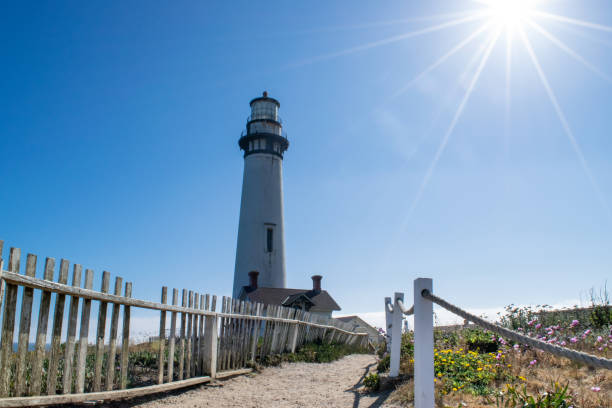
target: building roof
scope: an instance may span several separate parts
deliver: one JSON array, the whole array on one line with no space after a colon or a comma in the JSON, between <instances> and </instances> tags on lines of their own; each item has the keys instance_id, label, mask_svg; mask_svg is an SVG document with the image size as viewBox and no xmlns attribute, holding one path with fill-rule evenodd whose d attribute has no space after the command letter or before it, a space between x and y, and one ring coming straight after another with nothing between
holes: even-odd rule
<instances>
[{"instance_id":1,"label":"building roof","mask_svg":"<svg viewBox=\"0 0 612 408\"><path fill-rule=\"evenodd\" d=\"M377 331L377 329L356 315L350 315L352 316L348 316L336 317L335 319L343 322L346 323L354 322L359 324L360 325L365 328L370 328L376 331Z\"/></svg>"},{"instance_id":2,"label":"building roof","mask_svg":"<svg viewBox=\"0 0 612 408\"><path fill-rule=\"evenodd\" d=\"M370 337L375 341L380 341L382 337L377 328L376 328L365 321L358 316L354 315L349 316L337 317L335 319L347 324L353 324L353 330L359 328L363 329L370 334Z\"/></svg>"},{"instance_id":3,"label":"building roof","mask_svg":"<svg viewBox=\"0 0 612 408\"><path fill-rule=\"evenodd\" d=\"M293 300L299 297L294 295L304 295L315 305L310 308L310 312L338 311L342 309L339 306L326 290L317 291L301 289L281 288L271 288L261 287L254 290L247 286L243 288L244 296L253 302L275 305L283 305L291 296Z\"/></svg>"}]
</instances>

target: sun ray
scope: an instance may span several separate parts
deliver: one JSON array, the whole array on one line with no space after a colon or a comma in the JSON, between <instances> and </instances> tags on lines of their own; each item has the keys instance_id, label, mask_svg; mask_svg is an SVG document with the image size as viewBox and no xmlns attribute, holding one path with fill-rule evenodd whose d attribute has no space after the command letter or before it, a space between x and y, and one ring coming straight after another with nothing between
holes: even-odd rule
<instances>
[{"instance_id":1,"label":"sun ray","mask_svg":"<svg viewBox=\"0 0 612 408\"><path fill-rule=\"evenodd\" d=\"M455 54L462 49L471 42L477 37L491 25L491 23L486 23L463 40L457 44L450 50L445 54L410 81L407 84L392 95L392 99L404 93L429 73L446 61L450 57Z\"/></svg>"},{"instance_id":2,"label":"sun ray","mask_svg":"<svg viewBox=\"0 0 612 408\"><path fill-rule=\"evenodd\" d=\"M591 34L593 33L589 31L582 30L574 26L568 24L564 24L557 22L556 28L571 33L571 34L587 40L595 44L601 45L608 48L612 48L612 41L607 41L602 38L597 37Z\"/></svg>"},{"instance_id":3,"label":"sun ray","mask_svg":"<svg viewBox=\"0 0 612 408\"><path fill-rule=\"evenodd\" d=\"M511 82L512 74L511 70L512 66L512 46L513 34L511 30L506 30L506 55L505 78L505 100L504 123L504 147L506 152L508 148L510 125L511 93Z\"/></svg>"},{"instance_id":4,"label":"sun ray","mask_svg":"<svg viewBox=\"0 0 612 408\"><path fill-rule=\"evenodd\" d=\"M442 30L462 24L478 20L484 18L485 14L479 13L462 18L453 20L411 32L401 34L376 41L364 44L347 49L328 54L316 56L309 59L286 66L285 68L293 68L314 63L317 62L351 54L389 44L410 38L412 38L431 33Z\"/></svg>"},{"instance_id":5,"label":"sun ray","mask_svg":"<svg viewBox=\"0 0 612 408\"><path fill-rule=\"evenodd\" d=\"M308 34L344 31L358 30L381 27L386 27L396 25L439 20L454 19L474 15L482 10L475 9L474 10L470 10L452 13L447 13L401 19L381 21L376 21L367 23L350 25L323 27L315 28L293 32L290 34Z\"/></svg>"},{"instance_id":6,"label":"sun ray","mask_svg":"<svg viewBox=\"0 0 612 408\"><path fill-rule=\"evenodd\" d=\"M526 49L537 71L539 78L543 85L565 132L575 152L584 171L608 216L612 219L612 213L606 199L593 174L588 164L580 146L577 141L552 88L542 68L538 59L528 38L523 29L520 29L519 32Z\"/></svg>"},{"instance_id":7,"label":"sun ray","mask_svg":"<svg viewBox=\"0 0 612 408\"><path fill-rule=\"evenodd\" d=\"M608 32L612 32L612 26L594 23L582 20L570 18L565 16L549 13L541 11L533 11L532 14L542 17L579 26L595 30L603 31Z\"/></svg>"},{"instance_id":8,"label":"sun ray","mask_svg":"<svg viewBox=\"0 0 612 408\"><path fill-rule=\"evenodd\" d=\"M452 134L459 120L480 76L501 33L499 28L490 41L477 69L466 92L455 113L450 125L444 135L442 140L428 169L412 204L407 213L403 226L407 223L419 202L426 187L433 173L442 154L445 149Z\"/></svg>"},{"instance_id":9,"label":"sun ray","mask_svg":"<svg viewBox=\"0 0 612 408\"><path fill-rule=\"evenodd\" d=\"M565 52L577 61L584 65L588 69L608 82L612 84L612 78L590 63L583 57L561 41L551 33L535 22L531 20L527 20L531 26L535 28L535 29L559 48Z\"/></svg>"}]
</instances>

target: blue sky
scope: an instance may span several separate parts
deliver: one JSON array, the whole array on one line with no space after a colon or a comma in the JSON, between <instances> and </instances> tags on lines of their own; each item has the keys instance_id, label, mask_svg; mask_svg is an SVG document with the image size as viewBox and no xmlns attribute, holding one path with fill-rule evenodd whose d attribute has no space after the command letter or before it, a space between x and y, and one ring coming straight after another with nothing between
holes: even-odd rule
<instances>
[{"instance_id":1,"label":"blue sky","mask_svg":"<svg viewBox=\"0 0 612 408\"><path fill-rule=\"evenodd\" d=\"M610 138L610 103L612 95L612 31L542 17L535 20L592 65L590 70L529 25L524 30L585 158L592 180L582 164L518 33L513 34L510 89L511 104L507 111L505 31L495 44L425 187L420 187L487 50L482 48L495 29L487 30L399 95L398 91L488 20L475 20L393 42L384 39L446 23L484 6L470 0L423 2L234 1L230 2L52 2L4 4L0 19L2 50L0 57L0 173L0 238L24 251L78 262L97 271L96 287L103 269L134 282L135 297L157 300L162 285L224 295L231 293L241 189L243 160L237 142L249 111L248 101L265 90L281 102L281 113L291 144L284 161L285 220L288 281L289 287L311 287L310 275L323 274L323 287L331 292L345 312L382 312L383 297L402 290L410 295L414 277L433 277L436 293L468 308L490 308L512 303L556 303L579 298L589 287L601 287L612 274L612 142ZM543 0L538 9L603 25L612 24L612 4L605 0L569 1Z\"/></svg>"}]
</instances>

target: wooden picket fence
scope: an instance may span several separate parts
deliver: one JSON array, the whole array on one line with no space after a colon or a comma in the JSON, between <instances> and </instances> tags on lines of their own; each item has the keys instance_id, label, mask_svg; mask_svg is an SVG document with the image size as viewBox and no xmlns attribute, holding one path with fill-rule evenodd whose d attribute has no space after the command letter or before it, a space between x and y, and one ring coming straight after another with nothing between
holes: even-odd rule
<instances>
[{"instance_id":1,"label":"wooden picket fence","mask_svg":"<svg viewBox=\"0 0 612 408\"><path fill-rule=\"evenodd\" d=\"M172 304L168 304L168 287L162 287L160 303L131 298L132 284L116 276L112 295L110 291L110 273L103 271L101 291L93 290L94 271L86 268L82 283L83 267L77 264L72 265L72 280L68 286L70 263L65 259L60 260L57 281L53 281L57 264L53 258L45 258L43 279L36 278L37 255L27 254L24 274L20 274L21 254L20 248L10 248L7 270L2 255L3 243L0 239L0 305L3 301L0 349L0 407L19 407L118 399L172 390L250 371L253 363L271 355L294 351L305 343L315 341L338 342L364 347L368 344L367 333L353 332L342 322L313 315L297 309L247 302L223 296L217 312L217 297L183 289L180 298L178 289L172 290ZM159 342L157 361L157 385L129 388L130 316L133 307L160 311ZM92 301L99 302L99 310L95 346L89 346L88 341ZM35 295L39 296L39 309L34 350L28 351ZM94 358L93 377L86 382L86 364L88 358ZM55 292L51 334L49 340L47 334L53 294ZM14 349L16 315L19 319L16 353ZM112 308L110 319L110 333L106 332L109 304ZM122 312L122 335L118 339L119 317ZM68 296L70 296L67 320L64 315ZM78 337L76 336L80 302L80 322ZM67 324L66 336L62 336L63 327ZM166 322L170 320L169 335ZM18 309L19 293L22 302Z\"/></svg>"}]
</instances>

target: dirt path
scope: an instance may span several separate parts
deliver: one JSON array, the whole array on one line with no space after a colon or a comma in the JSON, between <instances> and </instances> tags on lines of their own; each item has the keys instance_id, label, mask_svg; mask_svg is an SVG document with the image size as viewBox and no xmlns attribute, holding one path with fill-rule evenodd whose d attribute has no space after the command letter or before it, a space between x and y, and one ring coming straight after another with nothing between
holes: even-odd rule
<instances>
[{"instance_id":1,"label":"dirt path","mask_svg":"<svg viewBox=\"0 0 612 408\"><path fill-rule=\"evenodd\" d=\"M369 395L363 391L362 381L367 372L375 367L375 357L371 355L351 355L332 363L322 364L300 363L287 363L280 367L271 367L258 374L240 376L213 384L205 385L183 392L158 397L154 399L140 400L113 404L112 407L129 407L156 408L168 406L174 408L213 407L218 408L241 407L355 407L389 407L384 403L388 394Z\"/></svg>"}]
</instances>

